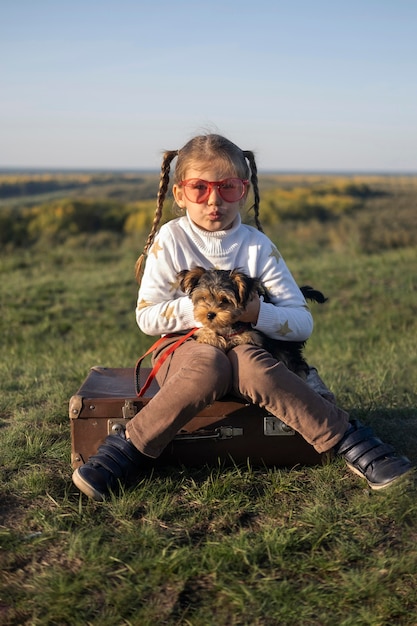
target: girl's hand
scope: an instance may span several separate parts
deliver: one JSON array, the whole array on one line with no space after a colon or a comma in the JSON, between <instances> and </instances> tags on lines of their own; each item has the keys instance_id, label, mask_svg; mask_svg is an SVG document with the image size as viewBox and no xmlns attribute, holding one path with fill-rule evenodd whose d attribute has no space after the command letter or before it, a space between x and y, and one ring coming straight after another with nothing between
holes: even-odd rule
<instances>
[{"instance_id":1,"label":"girl's hand","mask_svg":"<svg viewBox=\"0 0 417 626\"><path fill-rule=\"evenodd\" d=\"M241 316L239 321L244 322L251 323L256 325L258 318L260 307L260 302L261 304L260 298L257 293L249 302L246 308L243 312Z\"/></svg>"}]
</instances>

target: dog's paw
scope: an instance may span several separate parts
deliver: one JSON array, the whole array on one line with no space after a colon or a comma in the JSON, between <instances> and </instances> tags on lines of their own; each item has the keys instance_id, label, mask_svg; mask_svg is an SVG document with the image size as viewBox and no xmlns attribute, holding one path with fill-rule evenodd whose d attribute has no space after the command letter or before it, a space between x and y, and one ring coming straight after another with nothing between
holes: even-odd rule
<instances>
[{"instance_id":1,"label":"dog's paw","mask_svg":"<svg viewBox=\"0 0 417 626\"><path fill-rule=\"evenodd\" d=\"M199 343L203 343L208 344L221 349L226 350L227 343L224 337L220 336L210 329L206 328L200 328L194 335L196 339Z\"/></svg>"}]
</instances>

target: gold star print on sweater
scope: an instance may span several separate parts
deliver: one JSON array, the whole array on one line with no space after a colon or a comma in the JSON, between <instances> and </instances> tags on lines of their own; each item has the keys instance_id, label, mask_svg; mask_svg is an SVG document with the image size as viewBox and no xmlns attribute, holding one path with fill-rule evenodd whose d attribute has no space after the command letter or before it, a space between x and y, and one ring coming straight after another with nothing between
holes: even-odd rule
<instances>
[{"instance_id":1,"label":"gold star print on sweater","mask_svg":"<svg viewBox=\"0 0 417 626\"><path fill-rule=\"evenodd\" d=\"M158 256L158 252L164 249L163 248L163 247L159 245L159 240L156 240L153 245L151 249L151 253L154 254L155 258L159 257Z\"/></svg>"},{"instance_id":2,"label":"gold star print on sweater","mask_svg":"<svg viewBox=\"0 0 417 626\"><path fill-rule=\"evenodd\" d=\"M179 281L177 278L177 280L169 282L168 283L170 291L175 292L179 287Z\"/></svg>"},{"instance_id":3,"label":"gold star print on sweater","mask_svg":"<svg viewBox=\"0 0 417 626\"><path fill-rule=\"evenodd\" d=\"M269 255L269 257L273 257L274 258L279 262L282 257L278 250L275 246L272 246L271 248L271 252Z\"/></svg>"},{"instance_id":4,"label":"gold star print on sweater","mask_svg":"<svg viewBox=\"0 0 417 626\"><path fill-rule=\"evenodd\" d=\"M161 314L161 316L168 320L174 317L174 306L168 306Z\"/></svg>"},{"instance_id":5,"label":"gold star print on sweater","mask_svg":"<svg viewBox=\"0 0 417 626\"><path fill-rule=\"evenodd\" d=\"M277 334L279 334L281 336L285 336L293 332L291 328L289 326L288 320L286 320L284 324L281 324L279 328L277 330Z\"/></svg>"},{"instance_id":6,"label":"gold star print on sweater","mask_svg":"<svg viewBox=\"0 0 417 626\"><path fill-rule=\"evenodd\" d=\"M143 299L139 302L138 301L137 309L140 310L146 308L151 305L152 305L152 302L147 301Z\"/></svg>"}]
</instances>

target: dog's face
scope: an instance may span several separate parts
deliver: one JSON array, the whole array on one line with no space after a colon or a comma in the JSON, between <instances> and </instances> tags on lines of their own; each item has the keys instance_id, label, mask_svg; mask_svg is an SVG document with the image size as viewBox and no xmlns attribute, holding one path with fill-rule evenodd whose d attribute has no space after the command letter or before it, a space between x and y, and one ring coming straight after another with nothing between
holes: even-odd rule
<instances>
[{"instance_id":1,"label":"dog's face","mask_svg":"<svg viewBox=\"0 0 417 626\"><path fill-rule=\"evenodd\" d=\"M238 321L249 300L253 297L258 290L258 281L235 269L230 271L210 269L206 270L200 266L190 270L183 270L178 275L180 289L191 297L194 307L194 318L204 326L214 329L233 325Z\"/></svg>"}]
</instances>

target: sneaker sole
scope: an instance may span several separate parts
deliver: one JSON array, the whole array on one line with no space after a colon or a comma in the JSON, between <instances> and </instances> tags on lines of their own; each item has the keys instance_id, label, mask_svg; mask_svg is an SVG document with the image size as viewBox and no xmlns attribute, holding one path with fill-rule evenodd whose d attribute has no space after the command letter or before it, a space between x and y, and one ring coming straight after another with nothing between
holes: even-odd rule
<instances>
[{"instance_id":1,"label":"sneaker sole","mask_svg":"<svg viewBox=\"0 0 417 626\"><path fill-rule=\"evenodd\" d=\"M372 483L365 477L363 473L362 473L349 463L346 463L347 467L354 473L366 481L372 490L381 490L389 487L405 478L409 478L414 468L411 468L402 474L394 478L390 481L381 485L381 484Z\"/></svg>"},{"instance_id":2,"label":"sneaker sole","mask_svg":"<svg viewBox=\"0 0 417 626\"><path fill-rule=\"evenodd\" d=\"M103 502L105 500L105 496L101 493L92 487L82 476L79 472L79 467L73 473L72 478L73 482L79 490L87 496L95 500L95 501L99 501Z\"/></svg>"}]
</instances>

